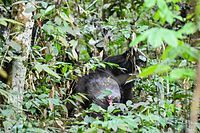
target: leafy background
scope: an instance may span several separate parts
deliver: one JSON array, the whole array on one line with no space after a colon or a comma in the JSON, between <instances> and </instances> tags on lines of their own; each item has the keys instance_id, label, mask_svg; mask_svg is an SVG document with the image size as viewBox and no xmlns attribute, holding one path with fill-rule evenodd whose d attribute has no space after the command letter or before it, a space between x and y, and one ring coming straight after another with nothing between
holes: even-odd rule
<instances>
[{"instance_id":1,"label":"leafy background","mask_svg":"<svg viewBox=\"0 0 200 133\"><path fill-rule=\"evenodd\" d=\"M178 132L185 131L188 124L191 97L195 84L194 85L196 63L199 58L199 43L198 28L195 22L196 17L194 9L195 7L191 1L185 0L123 0L119 1L111 0L96 0L92 1L86 0L82 1L76 0L60 1L54 2L46 0L47 1L37 1L26 7L26 13L34 12L34 25L32 37L32 42L28 61L24 63L28 70L26 76L26 83L22 113L17 113L18 109L13 106L10 102L15 95L11 93L9 87L4 84L0 84L0 92L4 97L7 104L1 104L1 123L2 131L7 128L14 132L123 132L170 132L174 131ZM93 104L89 109L83 110L78 103L82 103L86 97L81 94L73 94L72 92L76 81L78 77L88 73L91 69L94 70L98 67L104 67L107 65L102 60L105 56L117 55L122 53L132 46L137 47L147 55L148 59L148 64L137 77L131 78L134 82L134 99L124 104L117 104L105 110ZM14 5L21 3L30 3L27 1L23 1L1 0L1 13L0 24L1 28L0 53L1 67L6 66L13 60L20 57L21 50L21 46L13 39L16 34L22 30L21 23L16 21L13 15ZM72 104L75 109L72 116L67 116ZM94 114L101 114L101 118L96 118Z\"/></svg>"}]
</instances>

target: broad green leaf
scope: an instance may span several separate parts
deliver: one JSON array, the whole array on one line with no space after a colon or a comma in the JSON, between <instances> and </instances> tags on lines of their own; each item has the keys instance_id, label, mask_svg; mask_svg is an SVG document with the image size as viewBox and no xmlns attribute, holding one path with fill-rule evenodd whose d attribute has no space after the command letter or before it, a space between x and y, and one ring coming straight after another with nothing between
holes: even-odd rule
<instances>
[{"instance_id":1,"label":"broad green leaf","mask_svg":"<svg viewBox=\"0 0 200 133\"><path fill-rule=\"evenodd\" d=\"M46 62L48 62L54 57L50 54L46 54L45 57Z\"/></svg>"},{"instance_id":2,"label":"broad green leaf","mask_svg":"<svg viewBox=\"0 0 200 133\"><path fill-rule=\"evenodd\" d=\"M102 113L106 111L101 107L93 103L91 107L90 106L90 110L97 112L102 112Z\"/></svg>"},{"instance_id":3,"label":"broad green leaf","mask_svg":"<svg viewBox=\"0 0 200 133\"><path fill-rule=\"evenodd\" d=\"M152 28L144 32L134 40L130 43L130 46L132 46L136 45L140 42L145 40L147 38L148 43L152 45L152 47L156 48L157 47L161 46L163 44L163 40L164 41L168 44L174 47L176 47L178 44L178 39L177 35L178 35L175 31L162 28Z\"/></svg>"},{"instance_id":4,"label":"broad green leaf","mask_svg":"<svg viewBox=\"0 0 200 133\"><path fill-rule=\"evenodd\" d=\"M162 32L161 33L164 41L169 45L175 47L177 47L178 43L178 41L175 31L170 30L166 29L162 29Z\"/></svg>"},{"instance_id":5,"label":"broad green leaf","mask_svg":"<svg viewBox=\"0 0 200 133\"><path fill-rule=\"evenodd\" d=\"M161 57L162 60L166 60L167 58L172 59L176 58L180 53L180 49L178 46L176 49L170 46L168 46L163 53Z\"/></svg>"},{"instance_id":6,"label":"broad green leaf","mask_svg":"<svg viewBox=\"0 0 200 133\"><path fill-rule=\"evenodd\" d=\"M129 127L133 129L137 129L139 124L141 120L139 118L135 118L135 119L131 117L125 117L124 122L126 122L129 126Z\"/></svg>"},{"instance_id":7,"label":"broad green leaf","mask_svg":"<svg viewBox=\"0 0 200 133\"><path fill-rule=\"evenodd\" d=\"M108 121L108 127L107 125L108 129L111 129L115 132L117 132L118 126L119 126L117 122L117 120L110 120L112 121Z\"/></svg>"},{"instance_id":8,"label":"broad green leaf","mask_svg":"<svg viewBox=\"0 0 200 133\"><path fill-rule=\"evenodd\" d=\"M32 107L32 102L30 101L26 102L25 105L26 109L30 109L31 105Z\"/></svg>"},{"instance_id":9,"label":"broad green leaf","mask_svg":"<svg viewBox=\"0 0 200 133\"><path fill-rule=\"evenodd\" d=\"M7 26L7 22L3 20L0 19L0 25Z\"/></svg>"},{"instance_id":10,"label":"broad green leaf","mask_svg":"<svg viewBox=\"0 0 200 133\"><path fill-rule=\"evenodd\" d=\"M128 109L125 104L120 103L120 104L117 105L118 109L119 107L122 112L123 112L127 110L128 110Z\"/></svg>"},{"instance_id":11,"label":"broad green leaf","mask_svg":"<svg viewBox=\"0 0 200 133\"><path fill-rule=\"evenodd\" d=\"M55 5L52 5L50 6L45 10L44 15L46 15L50 13L51 11L55 9Z\"/></svg>"},{"instance_id":12,"label":"broad green leaf","mask_svg":"<svg viewBox=\"0 0 200 133\"><path fill-rule=\"evenodd\" d=\"M196 32L197 28L195 24L191 22L187 23L177 32L180 34L186 34L187 35L192 34Z\"/></svg>"},{"instance_id":13,"label":"broad green leaf","mask_svg":"<svg viewBox=\"0 0 200 133\"><path fill-rule=\"evenodd\" d=\"M163 43L162 38L162 34L160 33L160 29L156 28L153 28L149 30L148 33L148 40L147 38L148 44L149 42L152 46L153 47L155 48L161 46Z\"/></svg>"},{"instance_id":14,"label":"broad green leaf","mask_svg":"<svg viewBox=\"0 0 200 133\"><path fill-rule=\"evenodd\" d=\"M32 4L31 3L27 3L25 7L25 11L26 13L30 13L36 10L36 7Z\"/></svg>"},{"instance_id":15,"label":"broad green leaf","mask_svg":"<svg viewBox=\"0 0 200 133\"><path fill-rule=\"evenodd\" d=\"M166 2L163 0L157 0L157 4L159 8L165 10L163 9L167 8Z\"/></svg>"},{"instance_id":16,"label":"broad green leaf","mask_svg":"<svg viewBox=\"0 0 200 133\"><path fill-rule=\"evenodd\" d=\"M49 103L51 103L55 105L60 105L60 100L58 99L52 98L47 99L49 100Z\"/></svg>"},{"instance_id":17,"label":"broad green leaf","mask_svg":"<svg viewBox=\"0 0 200 133\"><path fill-rule=\"evenodd\" d=\"M151 7L155 6L156 2L156 0L145 0L145 2L144 3L146 7L151 8Z\"/></svg>"},{"instance_id":18,"label":"broad green leaf","mask_svg":"<svg viewBox=\"0 0 200 133\"><path fill-rule=\"evenodd\" d=\"M108 106L107 111L110 113L114 111L115 109L115 107L111 105L112 106Z\"/></svg>"},{"instance_id":19,"label":"broad green leaf","mask_svg":"<svg viewBox=\"0 0 200 133\"><path fill-rule=\"evenodd\" d=\"M84 122L89 123L87 124L92 123L95 119L94 118L87 115L84 117Z\"/></svg>"},{"instance_id":20,"label":"broad green leaf","mask_svg":"<svg viewBox=\"0 0 200 133\"><path fill-rule=\"evenodd\" d=\"M4 128L8 129L13 127L13 122L6 120L4 122L3 120L3 124L2 122ZM7 117L8 117L8 116L7 115Z\"/></svg>"},{"instance_id":21,"label":"broad green leaf","mask_svg":"<svg viewBox=\"0 0 200 133\"><path fill-rule=\"evenodd\" d=\"M193 69L185 68L179 68L172 70L170 74L170 80L174 81L177 80L181 79L188 78L194 79L196 74L195 75L195 71Z\"/></svg>"},{"instance_id":22,"label":"broad green leaf","mask_svg":"<svg viewBox=\"0 0 200 133\"><path fill-rule=\"evenodd\" d=\"M165 22L165 19L168 23L172 24L174 20L174 15L173 14L168 7L166 1L162 0L157 0L157 4L160 12L159 12L161 20L164 22Z\"/></svg>"},{"instance_id":23,"label":"broad green leaf","mask_svg":"<svg viewBox=\"0 0 200 133\"><path fill-rule=\"evenodd\" d=\"M56 24L60 26L62 23L62 19L60 17L56 16L54 21L55 21Z\"/></svg>"},{"instance_id":24,"label":"broad green leaf","mask_svg":"<svg viewBox=\"0 0 200 133\"><path fill-rule=\"evenodd\" d=\"M144 69L139 75L141 77L147 77L148 76L156 73L161 74L166 72L169 71L170 67L170 66L162 64L158 64L154 65Z\"/></svg>"},{"instance_id":25,"label":"broad green leaf","mask_svg":"<svg viewBox=\"0 0 200 133\"><path fill-rule=\"evenodd\" d=\"M182 44L182 46L181 44L179 49L181 50L180 55L184 58L190 61L197 61L199 59L200 55L200 51L198 49L194 49L196 48L189 46L191 45L186 44Z\"/></svg>"}]
</instances>

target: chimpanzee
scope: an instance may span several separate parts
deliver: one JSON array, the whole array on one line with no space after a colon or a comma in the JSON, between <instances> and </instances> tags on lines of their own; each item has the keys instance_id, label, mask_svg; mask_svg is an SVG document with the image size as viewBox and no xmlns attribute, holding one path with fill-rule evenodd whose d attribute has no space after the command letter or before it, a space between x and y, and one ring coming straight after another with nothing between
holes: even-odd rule
<instances>
[{"instance_id":1,"label":"chimpanzee","mask_svg":"<svg viewBox=\"0 0 200 133\"><path fill-rule=\"evenodd\" d=\"M132 100L132 89L133 85L130 81L130 83L126 83L127 80L130 75L130 74L135 73L138 71L139 67L146 65L146 60L147 60L144 54L135 48L131 48L124 53L123 54L109 57L108 57L103 61L114 63L120 65L118 66L125 69L123 70L116 68L107 67L106 69L98 69L95 71L78 79L75 89L76 92L79 92L87 94L90 101L86 103L85 102L85 107L88 107L91 102L93 102L102 107L105 108L113 102L119 103L120 102L124 103L128 100ZM102 98L99 98L103 93L106 89L107 90L111 91L111 94L106 96Z\"/></svg>"},{"instance_id":2,"label":"chimpanzee","mask_svg":"<svg viewBox=\"0 0 200 133\"><path fill-rule=\"evenodd\" d=\"M121 98L120 88L118 82L116 81L114 76L106 70L99 69L93 72L80 78L79 79L76 85L75 91L78 92L84 93L88 95L89 101L85 102L85 107L88 107L91 102L92 102L100 106L105 109L106 108L114 102L117 103L119 103ZM105 94L106 90L110 91L109 94Z\"/></svg>"},{"instance_id":3,"label":"chimpanzee","mask_svg":"<svg viewBox=\"0 0 200 133\"><path fill-rule=\"evenodd\" d=\"M118 64L120 68L124 68L123 69L119 69L115 67L116 68L107 67L106 70L110 72L116 78L121 90L121 100L120 102L124 103L128 100L131 100L132 98L132 90L133 84L132 82L126 83L127 80L130 76L130 74L137 74L139 70L140 67L144 67L146 65L147 59L145 55L140 51L137 49L133 47L131 48L122 54L121 55L111 56L104 59L105 62L109 62L113 63Z\"/></svg>"}]
</instances>

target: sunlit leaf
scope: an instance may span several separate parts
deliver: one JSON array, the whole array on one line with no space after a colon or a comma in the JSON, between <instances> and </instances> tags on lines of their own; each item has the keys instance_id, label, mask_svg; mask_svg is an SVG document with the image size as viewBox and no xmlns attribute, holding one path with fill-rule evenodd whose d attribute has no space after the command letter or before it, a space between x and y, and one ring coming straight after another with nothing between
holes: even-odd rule
<instances>
[{"instance_id":1,"label":"sunlit leaf","mask_svg":"<svg viewBox=\"0 0 200 133\"><path fill-rule=\"evenodd\" d=\"M179 68L172 70L170 74L170 79L174 81L180 79L189 78L194 79L196 74L194 70L193 69L185 68Z\"/></svg>"},{"instance_id":2,"label":"sunlit leaf","mask_svg":"<svg viewBox=\"0 0 200 133\"><path fill-rule=\"evenodd\" d=\"M174 47L176 47L178 45L178 41L175 31L170 30L166 29L162 29L162 36L164 41L168 44Z\"/></svg>"},{"instance_id":3,"label":"sunlit leaf","mask_svg":"<svg viewBox=\"0 0 200 133\"><path fill-rule=\"evenodd\" d=\"M50 13L51 11L55 9L55 5L52 5L50 6L45 10L44 15L46 15Z\"/></svg>"},{"instance_id":4,"label":"sunlit leaf","mask_svg":"<svg viewBox=\"0 0 200 133\"><path fill-rule=\"evenodd\" d=\"M4 18L0 18L0 22L3 21L9 22L14 24L23 25L21 26L25 25L15 20L11 19ZM5 24L5 23L4 22L4 24Z\"/></svg>"},{"instance_id":5,"label":"sunlit leaf","mask_svg":"<svg viewBox=\"0 0 200 133\"><path fill-rule=\"evenodd\" d=\"M194 34L192 33L196 32L197 28L195 24L191 22L187 23L177 32L180 34L184 34L188 35L189 34Z\"/></svg>"},{"instance_id":6,"label":"sunlit leaf","mask_svg":"<svg viewBox=\"0 0 200 133\"><path fill-rule=\"evenodd\" d=\"M165 73L166 72L170 70L170 66L161 64L155 64L157 65L153 65L147 68L143 69L141 73L138 75L141 77L146 77L150 75L158 73L159 74Z\"/></svg>"},{"instance_id":7,"label":"sunlit leaf","mask_svg":"<svg viewBox=\"0 0 200 133\"><path fill-rule=\"evenodd\" d=\"M102 112L102 113L106 111L101 107L95 104L91 104L93 105L90 107L90 110L92 110L96 112Z\"/></svg>"},{"instance_id":8,"label":"sunlit leaf","mask_svg":"<svg viewBox=\"0 0 200 133\"><path fill-rule=\"evenodd\" d=\"M7 26L7 22L3 20L0 19L0 25Z\"/></svg>"},{"instance_id":9,"label":"sunlit leaf","mask_svg":"<svg viewBox=\"0 0 200 133\"><path fill-rule=\"evenodd\" d=\"M163 43L162 38L162 34L160 34L160 29L156 28L153 28L148 31L149 35L148 33L148 37L147 42L148 40L149 44L153 45L151 46L155 48L161 46Z\"/></svg>"},{"instance_id":10,"label":"sunlit leaf","mask_svg":"<svg viewBox=\"0 0 200 133\"><path fill-rule=\"evenodd\" d=\"M108 111L110 113L114 111L115 107L113 106L108 106L107 112Z\"/></svg>"},{"instance_id":11,"label":"sunlit leaf","mask_svg":"<svg viewBox=\"0 0 200 133\"><path fill-rule=\"evenodd\" d=\"M154 6L156 2L156 0L145 0L145 6L149 8Z\"/></svg>"},{"instance_id":12,"label":"sunlit leaf","mask_svg":"<svg viewBox=\"0 0 200 133\"><path fill-rule=\"evenodd\" d=\"M27 5L26 3L25 10L24 12L29 13L30 13L36 10L36 7L32 4L28 3Z\"/></svg>"}]
</instances>

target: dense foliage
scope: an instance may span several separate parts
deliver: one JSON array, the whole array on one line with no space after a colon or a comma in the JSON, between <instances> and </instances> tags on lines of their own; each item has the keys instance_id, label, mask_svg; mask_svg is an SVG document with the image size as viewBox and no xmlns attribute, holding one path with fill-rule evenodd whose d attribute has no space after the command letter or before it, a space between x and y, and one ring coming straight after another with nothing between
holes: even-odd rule
<instances>
[{"instance_id":1,"label":"dense foliage","mask_svg":"<svg viewBox=\"0 0 200 133\"><path fill-rule=\"evenodd\" d=\"M170 132L174 131L178 132L185 131L188 124L190 108L190 102L195 83L195 68L200 55L199 46L199 29L195 20L199 18L195 14L195 5L191 2L187 0L123 0L119 1L111 0L97 0L91 1L87 0L49 1L24 1L0 0L0 57L1 65L0 74L3 79L0 83L0 92L3 98L3 103L1 102L1 130L8 129L14 132L104 132ZM83 110L80 105L87 97L80 93L74 95L73 90L78 77L84 75L97 68L113 64L103 62L102 59L108 56L121 54L130 47L137 47L147 55L148 59L147 67L143 69L139 75L130 77L134 84L133 92L135 97L125 104L120 103L109 106L107 110L93 104L90 108ZM23 62L27 69L26 80L22 111L11 104L12 98L16 96L11 91L12 89L2 81L7 77L6 69L10 70L9 64L17 58L21 58L21 45L13 39L23 28L22 24L14 19L15 5L26 3L26 12L34 12L34 24L28 61Z\"/></svg>"}]
</instances>

